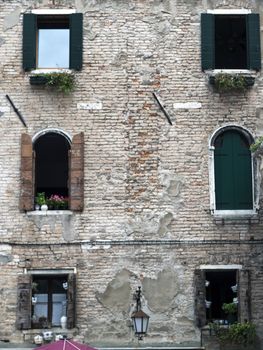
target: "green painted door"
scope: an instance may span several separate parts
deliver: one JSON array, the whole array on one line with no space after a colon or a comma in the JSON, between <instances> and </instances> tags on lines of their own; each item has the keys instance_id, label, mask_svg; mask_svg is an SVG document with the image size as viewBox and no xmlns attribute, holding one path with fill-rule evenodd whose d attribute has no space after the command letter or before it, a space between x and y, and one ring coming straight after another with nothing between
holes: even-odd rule
<instances>
[{"instance_id":1,"label":"green painted door","mask_svg":"<svg viewBox=\"0 0 263 350\"><path fill-rule=\"evenodd\" d=\"M251 153L249 149L249 145L247 139L240 133L234 130L229 130L219 135L215 142L215 150L214 154L215 158L214 162L215 168L215 185L216 207L217 210L245 210L253 208L252 183Z\"/></svg>"}]
</instances>

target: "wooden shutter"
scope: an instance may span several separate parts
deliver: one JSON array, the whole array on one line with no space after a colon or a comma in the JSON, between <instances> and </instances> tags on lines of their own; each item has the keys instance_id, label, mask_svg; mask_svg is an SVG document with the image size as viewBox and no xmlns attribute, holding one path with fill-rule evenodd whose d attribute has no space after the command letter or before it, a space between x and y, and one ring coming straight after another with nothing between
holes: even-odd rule
<instances>
[{"instance_id":1,"label":"wooden shutter","mask_svg":"<svg viewBox=\"0 0 263 350\"><path fill-rule=\"evenodd\" d=\"M24 14L23 17L23 69L28 70L36 68L36 44L37 20L37 16L33 14Z\"/></svg>"},{"instance_id":2,"label":"wooden shutter","mask_svg":"<svg viewBox=\"0 0 263 350\"><path fill-rule=\"evenodd\" d=\"M33 210L34 206L34 191L33 187L34 185L33 181L34 177L33 170L33 157L32 142L31 137L27 134L21 134L21 167L20 171L21 179L20 206L19 205L21 211L28 211Z\"/></svg>"},{"instance_id":3,"label":"wooden shutter","mask_svg":"<svg viewBox=\"0 0 263 350\"><path fill-rule=\"evenodd\" d=\"M73 137L71 148L69 152L69 206L70 210L77 211L82 211L84 206L84 133L79 133Z\"/></svg>"},{"instance_id":4,"label":"wooden shutter","mask_svg":"<svg viewBox=\"0 0 263 350\"><path fill-rule=\"evenodd\" d=\"M81 13L70 14L70 68L73 69L80 70L82 67L82 62L83 40L83 14Z\"/></svg>"},{"instance_id":5,"label":"wooden shutter","mask_svg":"<svg viewBox=\"0 0 263 350\"><path fill-rule=\"evenodd\" d=\"M68 277L68 281L67 300L67 328L70 329L74 328L75 327L76 313L76 278L75 274L69 274Z\"/></svg>"},{"instance_id":6,"label":"wooden shutter","mask_svg":"<svg viewBox=\"0 0 263 350\"><path fill-rule=\"evenodd\" d=\"M242 322L251 321L251 288L250 275L250 271L248 270L239 270L237 271L238 291L238 311L239 321Z\"/></svg>"},{"instance_id":7,"label":"wooden shutter","mask_svg":"<svg viewBox=\"0 0 263 350\"><path fill-rule=\"evenodd\" d=\"M27 329L31 328L31 304L32 292L32 284L31 275L19 275L18 278L18 292L17 297L18 295L17 308L17 329Z\"/></svg>"},{"instance_id":8,"label":"wooden shutter","mask_svg":"<svg viewBox=\"0 0 263 350\"><path fill-rule=\"evenodd\" d=\"M205 300L206 296L205 281L205 272L204 270L197 269L194 273L194 277L195 297L195 318L196 326L201 328L202 327L206 324L206 313Z\"/></svg>"},{"instance_id":9,"label":"wooden shutter","mask_svg":"<svg viewBox=\"0 0 263 350\"><path fill-rule=\"evenodd\" d=\"M258 70L262 69L261 68L261 58L260 37L260 21L259 14L248 14L247 17L247 45L248 55L249 69Z\"/></svg>"},{"instance_id":10,"label":"wooden shutter","mask_svg":"<svg viewBox=\"0 0 263 350\"><path fill-rule=\"evenodd\" d=\"M235 209L244 210L253 208L252 181L252 177L251 154L248 142L242 134L233 130L229 130L218 136L215 142L214 162L215 174L215 183L216 205L216 210L230 210Z\"/></svg>"},{"instance_id":11,"label":"wooden shutter","mask_svg":"<svg viewBox=\"0 0 263 350\"><path fill-rule=\"evenodd\" d=\"M212 14L202 13L201 16L201 60L202 70L214 69L215 63L215 26L214 15Z\"/></svg>"}]
</instances>

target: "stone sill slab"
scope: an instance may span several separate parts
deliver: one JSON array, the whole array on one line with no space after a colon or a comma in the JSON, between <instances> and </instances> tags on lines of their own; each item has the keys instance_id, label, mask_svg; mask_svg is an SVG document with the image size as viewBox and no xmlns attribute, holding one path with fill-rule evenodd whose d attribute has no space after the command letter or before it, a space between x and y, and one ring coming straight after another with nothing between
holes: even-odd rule
<instances>
[{"instance_id":1,"label":"stone sill slab","mask_svg":"<svg viewBox=\"0 0 263 350\"><path fill-rule=\"evenodd\" d=\"M73 215L73 212L69 210L46 210L48 211L42 210L37 210L33 211L28 211L26 214L29 216L46 216L63 215Z\"/></svg>"}]
</instances>

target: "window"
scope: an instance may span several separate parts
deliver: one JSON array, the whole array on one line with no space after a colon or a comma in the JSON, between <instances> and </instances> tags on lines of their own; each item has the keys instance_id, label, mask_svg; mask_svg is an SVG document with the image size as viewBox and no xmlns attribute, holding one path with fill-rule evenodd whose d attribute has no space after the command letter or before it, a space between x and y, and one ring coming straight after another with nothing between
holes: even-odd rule
<instances>
[{"instance_id":1,"label":"window","mask_svg":"<svg viewBox=\"0 0 263 350\"><path fill-rule=\"evenodd\" d=\"M35 273L34 272L18 276L18 295L17 328L19 329L42 328L60 326L60 320L61 316L67 316L67 328L73 328L75 325L75 274L66 271L59 273L52 270L48 270L46 271Z\"/></svg>"},{"instance_id":2,"label":"window","mask_svg":"<svg viewBox=\"0 0 263 350\"><path fill-rule=\"evenodd\" d=\"M236 306L238 302L237 291L237 270L218 270L220 271L213 270L209 271L209 270L205 272L206 288L206 319L210 322L214 320L223 320L230 323L230 316L232 322L237 321L238 313L238 307L237 312L232 315L231 316L224 312L222 308L223 304L225 303L229 304L235 302Z\"/></svg>"},{"instance_id":3,"label":"window","mask_svg":"<svg viewBox=\"0 0 263 350\"><path fill-rule=\"evenodd\" d=\"M210 173L211 191L211 209L219 213L228 213L232 215L231 212L238 214L253 214L256 206L254 199L253 165L250 146L253 141L252 137L245 129L233 126L228 126L221 129L214 134L211 141Z\"/></svg>"},{"instance_id":4,"label":"window","mask_svg":"<svg viewBox=\"0 0 263 350\"><path fill-rule=\"evenodd\" d=\"M64 197L68 197L68 156L70 148L69 140L61 134L54 132L48 132L38 138L34 143L33 147L35 154L35 193L44 192L47 197L54 195L59 195Z\"/></svg>"},{"instance_id":5,"label":"window","mask_svg":"<svg viewBox=\"0 0 263 350\"><path fill-rule=\"evenodd\" d=\"M227 14L205 13L201 15L201 48L202 70L216 69L261 70L260 40L260 33L259 14Z\"/></svg>"},{"instance_id":6,"label":"window","mask_svg":"<svg viewBox=\"0 0 263 350\"><path fill-rule=\"evenodd\" d=\"M29 70L37 68L67 68L80 70L82 67L82 13L77 13L64 15L62 14L46 14L40 15L31 13L29 14L24 14L23 27L23 67L25 70Z\"/></svg>"},{"instance_id":7,"label":"window","mask_svg":"<svg viewBox=\"0 0 263 350\"><path fill-rule=\"evenodd\" d=\"M25 211L29 211L34 210L34 199L37 192L45 192L46 197L57 194L58 195L69 197L69 210L83 211L84 189L84 137L83 133L74 135L71 142L68 136L61 131L56 129L52 130L47 129L35 135L33 143L29 134L22 134L21 139L21 183L20 206L20 210Z\"/></svg>"},{"instance_id":8,"label":"window","mask_svg":"<svg viewBox=\"0 0 263 350\"><path fill-rule=\"evenodd\" d=\"M195 314L196 324L198 327L202 327L208 323L216 320L222 323L228 323L230 320L226 312L223 311L222 307L224 303L228 304L234 302L237 306L237 311L231 321L232 322L237 321L242 322L251 321L251 294L250 271L242 268L241 265L202 265L202 268L195 270L194 274L195 296Z\"/></svg>"},{"instance_id":9,"label":"window","mask_svg":"<svg viewBox=\"0 0 263 350\"><path fill-rule=\"evenodd\" d=\"M33 276L32 289L32 326L35 328L44 328L49 326L60 326L60 320L62 316L66 316L67 312L67 276L43 276Z\"/></svg>"}]
</instances>

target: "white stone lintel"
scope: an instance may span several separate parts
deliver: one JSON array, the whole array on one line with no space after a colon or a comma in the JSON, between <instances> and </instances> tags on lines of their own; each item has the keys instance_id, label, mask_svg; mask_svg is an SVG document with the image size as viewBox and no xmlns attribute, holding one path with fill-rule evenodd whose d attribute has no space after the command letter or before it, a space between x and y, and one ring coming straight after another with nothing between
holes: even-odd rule
<instances>
[{"instance_id":1,"label":"white stone lintel","mask_svg":"<svg viewBox=\"0 0 263 350\"><path fill-rule=\"evenodd\" d=\"M203 105L199 102L187 102L183 103L174 103L173 105L174 109L200 109L202 106Z\"/></svg>"},{"instance_id":2,"label":"white stone lintel","mask_svg":"<svg viewBox=\"0 0 263 350\"><path fill-rule=\"evenodd\" d=\"M242 265L236 264L232 264L228 265L200 265L200 269L203 270L240 270L242 269Z\"/></svg>"},{"instance_id":3,"label":"white stone lintel","mask_svg":"<svg viewBox=\"0 0 263 350\"><path fill-rule=\"evenodd\" d=\"M252 11L249 9L245 9L241 8L243 9L221 9L207 10L207 13L218 15L241 15L250 14Z\"/></svg>"},{"instance_id":4,"label":"white stone lintel","mask_svg":"<svg viewBox=\"0 0 263 350\"><path fill-rule=\"evenodd\" d=\"M69 14L76 13L76 10L74 9L34 9L30 12L33 14L40 15L65 15Z\"/></svg>"},{"instance_id":5,"label":"white stone lintel","mask_svg":"<svg viewBox=\"0 0 263 350\"><path fill-rule=\"evenodd\" d=\"M95 102L79 103L77 105L77 109L88 110L101 110L102 108L102 102L98 101L99 102Z\"/></svg>"}]
</instances>

